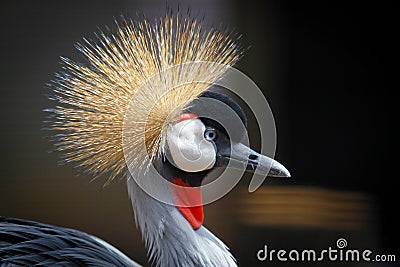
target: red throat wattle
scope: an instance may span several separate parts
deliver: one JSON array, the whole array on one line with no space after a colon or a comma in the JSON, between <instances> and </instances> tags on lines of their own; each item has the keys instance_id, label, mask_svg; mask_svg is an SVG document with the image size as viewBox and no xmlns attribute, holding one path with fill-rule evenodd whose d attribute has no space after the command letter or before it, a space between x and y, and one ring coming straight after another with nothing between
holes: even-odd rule
<instances>
[{"instance_id":1,"label":"red throat wattle","mask_svg":"<svg viewBox=\"0 0 400 267\"><path fill-rule=\"evenodd\" d=\"M175 204L178 209L184 217L190 224L194 230L200 228L202 224L204 219L204 215L202 201L202 197L200 188L196 187L191 187L188 183L184 182L181 178L177 178L172 181L175 185L181 186L179 187L173 187L173 195Z\"/></svg>"}]
</instances>

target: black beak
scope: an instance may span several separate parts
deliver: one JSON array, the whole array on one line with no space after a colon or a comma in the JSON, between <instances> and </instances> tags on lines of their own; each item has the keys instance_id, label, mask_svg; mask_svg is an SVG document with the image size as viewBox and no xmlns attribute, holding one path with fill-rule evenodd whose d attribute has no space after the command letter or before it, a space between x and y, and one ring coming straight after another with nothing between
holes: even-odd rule
<instances>
[{"instance_id":1,"label":"black beak","mask_svg":"<svg viewBox=\"0 0 400 267\"><path fill-rule=\"evenodd\" d=\"M247 171L251 171L271 177L286 178L291 176L290 173L283 165L271 158L256 152L247 146L241 143L233 143L231 147L230 155L217 155L226 159L229 159L229 163L228 167L238 168L243 169L244 167Z\"/></svg>"}]
</instances>

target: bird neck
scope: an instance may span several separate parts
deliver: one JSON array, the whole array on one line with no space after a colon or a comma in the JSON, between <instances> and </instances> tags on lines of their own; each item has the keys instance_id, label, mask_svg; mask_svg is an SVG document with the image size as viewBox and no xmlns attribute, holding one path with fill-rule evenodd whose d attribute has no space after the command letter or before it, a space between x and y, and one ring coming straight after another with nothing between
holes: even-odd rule
<instances>
[{"instance_id":1,"label":"bird neck","mask_svg":"<svg viewBox=\"0 0 400 267\"><path fill-rule=\"evenodd\" d=\"M176 186L171 186L168 192L170 191L173 202L175 206L195 231L202 226L204 220L204 216L202 199L202 195L200 187L204 178L209 174L209 170L205 170L205 171L188 173L181 170L176 167L167 160L159 161L154 165L163 178Z\"/></svg>"},{"instance_id":2,"label":"bird neck","mask_svg":"<svg viewBox=\"0 0 400 267\"><path fill-rule=\"evenodd\" d=\"M193 222L202 223L202 218L199 216L200 210L181 211L179 207L161 202L150 196L137 184L134 178L129 177L127 182L128 190L135 216L136 225L141 231L143 239L147 248L150 260L159 266L237 266L235 261L225 244L216 237L203 226L193 227L193 225L187 217L193 216ZM180 192L182 198L176 199L176 193L170 188L165 188L166 191L170 192L172 203L179 201L183 203L190 201L198 201L198 196L193 199L183 199L188 196L187 192ZM175 180L175 183L184 183L184 177L179 180ZM159 186L158 183L153 186ZM157 183L155 179L153 183Z\"/></svg>"}]
</instances>

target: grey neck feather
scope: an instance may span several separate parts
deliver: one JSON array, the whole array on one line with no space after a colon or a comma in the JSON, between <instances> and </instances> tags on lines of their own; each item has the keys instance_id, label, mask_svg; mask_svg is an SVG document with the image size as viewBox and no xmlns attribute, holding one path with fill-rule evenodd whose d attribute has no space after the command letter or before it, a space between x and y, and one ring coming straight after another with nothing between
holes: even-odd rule
<instances>
[{"instance_id":1,"label":"grey neck feather","mask_svg":"<svg viewBox=\"0 0 400 267\"><path fill-rule=\"evenodd\" d=\"M176 207L161 202L150 196L140 188L134 179L128 175L127 186L135 216L136 225L140 228L143 239L148 250L149 259L159 266L179 266L183 267L190 266L237 266L236 262L226 245L216 237L207 229L203 226L196 230L193 229ZM164 190L171 190L167 188Z\"/></svg>"}]
</instances>

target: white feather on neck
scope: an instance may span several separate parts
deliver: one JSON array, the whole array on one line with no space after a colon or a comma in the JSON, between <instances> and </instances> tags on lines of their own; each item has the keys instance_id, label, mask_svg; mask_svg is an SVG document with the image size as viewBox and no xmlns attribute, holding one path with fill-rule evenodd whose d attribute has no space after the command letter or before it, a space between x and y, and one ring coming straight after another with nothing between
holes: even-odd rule
<instances>
[{"instance_id":1,"label":"white feather on neck","mask_svg":"<svg viewBox=\"0 0 400 267\"><path fill-rule=\"evenodd\" d=\"M136 225L140 228L143 239L148 250L149 259L159 266L172 267L179 266L183 267L204 266L237 266L236 262L226 245L203 226L195 231L175 206L169 205L161 202L150 196L141 189L133 178L128 174L127 186L135 216ZM170 188L165 188L165 190L170 190Z\"/></svg>"}]
</instances>

